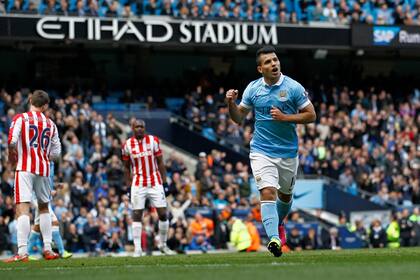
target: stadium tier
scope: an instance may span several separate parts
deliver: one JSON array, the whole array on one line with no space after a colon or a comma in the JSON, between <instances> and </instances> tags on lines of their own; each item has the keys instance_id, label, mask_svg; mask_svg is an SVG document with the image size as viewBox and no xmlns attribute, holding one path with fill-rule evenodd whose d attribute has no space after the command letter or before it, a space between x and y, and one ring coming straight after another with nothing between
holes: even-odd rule
<instances>
[{"instance_id":1,"label":"stadium tier","mask_svg":"<svg viewBox=\"0 0 420 280\"><path fill-rule=\"evenodd\" d=\"M0 258L12 261L28 261L30 256L43 256L47 259L105 255L136 256L162 254L269 251L275 256L292 251L420 246L420 77L420 0L322 1L204 1L196 0L154 1L0 0L0 70ZM26 215L26 192L31 186L28 175L45 181L34 193L38 198ZM50 210L46 209L44 188L53 185ZM23 241L26 237L28 219L33 225L28 245ZM46 210L54 214L49 221L46 217ZM58 154L57 138L63 147ZM52 225L50 234L45 224ZM50 175L52 184L45 183Z\"/></svg>"},{"instance_id":2,"label":"stadium tier","mask_svg":"<svg viewBox=\"0 0 420 280\"><path fill-rule=\"evenodd\" d=\"M418 115L414 106L418 103L418 91L413 92L405 102L396 102L385 91L375 92L354 91L344 88L340 91L325 92L325 103L322 96L314 93L319 121L314 125L301 127L300 175L324 175L336 180L336 184L353 195L369 194L366 198L378 205L398 207L420 204L420 192L418 178L417 134ZM49 114L55 121L64 147L61 163L56 169L56 181L64 184L63 188L58 190L54 202L54 209L60 222L66 249L73 252L88 252L92 254L130 250L132 235L129 226L132 222L130 203L127 195L128 189L124 184L121 157L121 141L130 134L129 126L117 120L110 114L104 118L94 110L82 94L62 99L58 96ZM260 235L265 236L261 226L257 195L247 162L226 162L224 153L214 150L210 154L200 153L195 173L191 174L187 169L184 162L174 154L168 155L166 163L172 196L170 212L176 215L172 217L168 243L171 249L181 252L188 250L211 250L217 248L227 248L226 213L233 211L250 224L256 223ZM214 102L211 94L201 94L195 90L185 100L179 111L196 126L214 129L213 133L222 139L247 147L253 132L252 115L248 118L249 124L242 128L229 121L226 109L221 100ZM2 241L2 250L11 250L16 244L16 224L13 207L13 188L14 176L4 159L2 165L1 203ZM24 89L14 92L2 91L3 108L2 129L6 133L14 115L25 110L25 95L30 92ZM150 230L143 231L145 250L151 252L155 245L157 215L152 211L146 214ZM363 246L379 246L367 227L357 220L356 225L348 228L363 240ZM296 230L290 229L291 249L305 248L307 229ZM398 218L400 222L406 223L408 232L415 230L419 213L417 207L412 216L405 210ZM307 248L328 248L328 238L317 242ZM306 222L295 213L290 216L291 221L299 225ZM416 238L409 236L406 244L417 244ZM145 107L153 111L153 102L150 97ZM2 159L8 158L4 144ZM204 211L205 217L195 214L197 210ZM379 220L373 220L371 227L378 226ZM316 233L325 235L316 225ZM207 231L202 237L203 222ZM347 222L340 221L340 225L348 226Z\"/></svg>"}]
</instances>

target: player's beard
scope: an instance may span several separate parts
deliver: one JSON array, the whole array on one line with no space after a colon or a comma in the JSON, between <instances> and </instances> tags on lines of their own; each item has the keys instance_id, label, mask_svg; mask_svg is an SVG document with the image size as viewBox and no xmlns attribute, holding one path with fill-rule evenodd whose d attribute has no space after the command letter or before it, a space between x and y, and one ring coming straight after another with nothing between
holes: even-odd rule
<instances>
[{"instance_id":1,"label":"player's beard","mask_svg":"<svg viewBox=\"0 0 420 280\"><path fill-rule=\"evenodd\" d=\"M268 74L268 79L272 82L277 82L280 76L280 71L278 67L276 72L273 72L272 68Z\"/></svg>"}]
</instances>

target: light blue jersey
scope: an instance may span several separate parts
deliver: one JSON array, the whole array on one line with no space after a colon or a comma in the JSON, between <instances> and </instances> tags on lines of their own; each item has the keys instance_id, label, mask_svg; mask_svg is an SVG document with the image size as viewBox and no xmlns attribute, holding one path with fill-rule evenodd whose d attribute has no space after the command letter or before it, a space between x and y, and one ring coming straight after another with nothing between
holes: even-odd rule
<instances>
[{"instance_id":1,"label":"light blue jersey","mask_svg":"<svg viewBox=\"0 0 420 280\"><path fill-rule=\"evenodd\" d=\"M298 139L296 131L296 124L287 122L276 121L271 117L270 112L272 106L279 108L284 114L295 114L311 103L303 86L289 77L282 75L276 84L270 86L261 78L250 83L245 90L240 105L249 109L254 109L255 115L255 129L253 138L250 144L251 148L251 152L261 153L272 158L293 158L297 157L298 149Z\"/></svg>"}]
</instances>

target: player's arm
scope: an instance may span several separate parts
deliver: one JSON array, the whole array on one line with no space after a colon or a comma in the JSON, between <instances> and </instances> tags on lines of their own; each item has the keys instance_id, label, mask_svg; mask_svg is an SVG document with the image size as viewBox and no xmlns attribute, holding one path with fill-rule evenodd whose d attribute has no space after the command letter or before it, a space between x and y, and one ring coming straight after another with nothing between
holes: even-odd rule
<instances>
[{"instance_id":1,"label":"player's arm","mask_svg":"<svg viewBox=\"0 0 420 280\"><path fill-rule=\"evenodd\" d=\"M129 151L126 144L125 143L122 149L122 159L124 167L124 178L126 186L130 187L132 182L131 172L130 159Z\"/></svg>"},{"instance_id":2,"label":"player's arm","mask_svg":"<svg viewBox=\"0 0 420 280\"><path fill-rule=\"evenodd\" d=\"M160 156L156 156L157 163L158 165L158 169L160 174L162 178L162 182L164 186L165 184L166 186L167 182L166 168L164 163L162 154L158 155Z\"/></svg>"},{"instance_id":3,"label":"player's arm","mask_svg":"<svg viewBox=\"0 0 420 280\"><path fill-rule=\"evenodd\" d=\"M132 182L131 173L130 165L130 161L128 160L124 160L123 158L124 168L124 178L126 186L130 187Z\"/></svg>"},{"instance_id":4,"label":"player's arm","mask_svg":"<svg viewBox=\"0 0 420 280\"><path fill-rule=\"evenodd\" d=\"M168 196L169 194L169 187L167 183L167 176L165 164L164 164L162 151L160 147L160 142L158 138L159 137L154 137L153 143L154 155L156 158L157 163L159 172L161 176L162 180L163 187L165 191L165 195Z\"/></svg>"},{"instance_id":5,"label":"player's arm","mask_svg":"<svg viewBox=\"0 0 420 280\"><path fill-rule=\"evenodd\" d=\"M8 140L8 160L12 165L14 168L17 163L18 160L17 143L20 137L22 128L22 123L23 121L21 116L17 115L13 120L10 127L9 131Z\"/></svg>"},{"instance_id":6,"label":"player's arm","mask_svg":"<svg viewBox=\"0 0 420 280\"><path fill-rule=\"evenodd\" d=\"M9 144L8 147L8 160L11 164L13 170L14 168L15 170L18 159L18 154L16 144Z\"/></svg>"},{"instance_id":7,"label":"player's arm","mask_svg":"<svg viewBox=\"0 0 420 280\"><path fill-rule=\"evenodd\" d=\"M316 115L314 107L312 103L309 103L309 104L300 110L299 113L295 114L284 114L280 109L276 107L271 107L273 108L269 111L273 119L278 121L289 122L300 124L305 124L314 122L316 119Z\"/></svg>"},{"instance_id":8,"label":"player's arm","mask_svg":"<svg viewBox=\"0 0 420 280\"><path fill-rule=\"evenodd\" d=\"M52 134L51 141L50 154L49 156L52 161L57 161L59 158L61 154L62 149L60 140L58 134L58 130L55 124L52 127Z\"/></svg>"},{"instance_id":9,"label":"player's arm","mask_svg":"<svg viewBox=\"0 0 420 280\"><path fill-rule=\"evenodd\" d=\"M242 105L243 104L237 105L236 102L238 94L238 90L231 89L226 92L226 103L228 104L229 112L231 118L235 123L240 124L241 124L246 115L249 113L250 109Z\"/></svg>"}]
</instances>

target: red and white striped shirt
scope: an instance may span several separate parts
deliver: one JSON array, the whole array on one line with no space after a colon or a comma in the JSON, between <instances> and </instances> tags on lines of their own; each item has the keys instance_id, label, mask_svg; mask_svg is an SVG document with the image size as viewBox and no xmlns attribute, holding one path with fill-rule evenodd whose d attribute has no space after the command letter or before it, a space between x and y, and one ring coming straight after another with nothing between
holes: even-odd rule
<instances>
[{"instance_id":1,"label":"red and white striped shirt","mask_svg":"<svg viewBox=\"0 0 420 280\"><path fill-rule=\"evenodd\" d=\"M130 160L131 173L133 176L133 186L141 186L145 187L150 186L162 185L162 179L158 167L156 157L161 156L162 152L160 148L160 143L157 137L150 135L145 135L140 141L134 137L129 138L124 144L122 150L122 158L126 161Z\"/></svg>"},{"instance_id":2,"label":"red and white striped shirt","mask_svg":"<svg viewBox=\"0 0 420 280\"><path fill-rule=\"evenodd\" d=\"M16 115L13 120L9 130L8 145L16 145L18 153L18 161L16 171L24 171L43 176L50 176L50 159L58 157L61 153L61 145L56 126L53 121L48 118L42 113L33 111Z\"/></svg>"}]
</instances>

